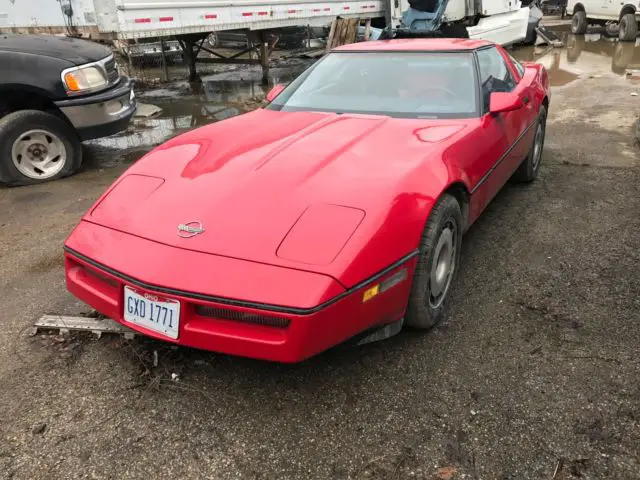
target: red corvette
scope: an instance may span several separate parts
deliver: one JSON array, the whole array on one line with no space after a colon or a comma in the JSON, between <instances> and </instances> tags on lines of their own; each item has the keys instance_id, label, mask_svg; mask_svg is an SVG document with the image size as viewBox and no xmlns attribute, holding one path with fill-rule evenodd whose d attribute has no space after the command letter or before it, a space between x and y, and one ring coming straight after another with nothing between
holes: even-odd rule
<instances>
[{"instance_id":1,"label":"red corvette","mask_svg":"<svg viewBox=\"0 0 640 480\"><path fill-rule=\"evenodd\" d=\"M130 168L99 198L65 242L67 289L100 312L144 334L181 345L280 362L300 361L345 341L363 336L389 325L430 328L443 318L454 275L459 268L461 236L510 177L529 182L537 177L544 141L546 116L550 98L547 73L540 64L520 64L500 47L487 42L456 39L412 39L359 43L338 48L313 65L287 87L274 87L265 108L188 132L154 149Z\"/></svg>"}]
</instances>

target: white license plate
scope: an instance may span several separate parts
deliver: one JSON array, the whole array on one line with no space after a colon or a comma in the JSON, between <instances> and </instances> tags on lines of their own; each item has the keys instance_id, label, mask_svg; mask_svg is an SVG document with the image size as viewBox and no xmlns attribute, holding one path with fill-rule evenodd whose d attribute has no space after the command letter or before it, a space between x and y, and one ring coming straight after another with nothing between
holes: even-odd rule
<instances>
[{"instance_id":1,"label":"white license plate","mask_svg":"<svg viewBox=\"0 0 640 480\"><path fill-rule=\"evenodd\" d=\"M173 339L177 339L179 332L180 310L180 302L176 300L170 299L147 293L140 293L130 287L125 286L124 291L124 317L125 321L144 327L167 336Z\"/></svg>"}]
</instances>

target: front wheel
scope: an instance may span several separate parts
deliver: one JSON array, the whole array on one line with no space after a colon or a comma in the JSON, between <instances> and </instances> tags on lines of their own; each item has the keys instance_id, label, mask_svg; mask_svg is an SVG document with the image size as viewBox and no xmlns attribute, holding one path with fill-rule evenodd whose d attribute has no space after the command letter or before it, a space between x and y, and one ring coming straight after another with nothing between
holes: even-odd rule
<instances>
[{"instance_id":1,"label":"front wheel","mask_svg":"<svg viewBox=\"0 0 640 480\"><path fill-rule=\"evenodd\" d=\"M572 19L571 28L571 32L575 35L585 35L588 26L586 13L583 11L578 11L574 13Z\"/></svg>"},{"instance_id":2,"label":"front wheel","mask_svg":"<svg viewBox=\"0 0 640 480\"><path fill-rule=\"evenodd\" d=\"M539 112L538 119L536 123L533 143L526 157L513 176L516 181L525 182L533 182L537 177L542 158L542 154L543 150L546 131L546 108L542 105Z\"/></svg>"},{"instance_id":3,"label":"front wheel","mask_svg":"<svg viewBox=\"0 0 640 480\"><path fill-rule=\"evenodd\" d=\"M79 168L82 158L81 144L73 128L62 119L52 114L36 110L22 110L11 113L0 119L0 182L9 186L14 186L34 184L70 175Z\"/></svg>"},{"instance_id":4,"label":"front wheel","mask_svg":"<svg viewBox=\"0 0 640 480\"><path fill-rule=\"evenodd\" d=\"M638 32L638 25L635 14L631 13L622 16L619 25L619 40L626 42L635 42Z\"/></svg>"},{"instance_id":5,"label":"front wheel","mask_svg":"<svg viewBox=\"0 0 640 480\"><path fill-rule=\"evenodd\" d=\"M444 194L437 202L433 208L422 234L419 252L419 257L415 271L405 319L408 326L423 329L431 328L442 320L446 314L449 295L454 278L459 266L462 234L463 230L461 208L457 200L449 194Z\"/></svg>"}]
</instances>

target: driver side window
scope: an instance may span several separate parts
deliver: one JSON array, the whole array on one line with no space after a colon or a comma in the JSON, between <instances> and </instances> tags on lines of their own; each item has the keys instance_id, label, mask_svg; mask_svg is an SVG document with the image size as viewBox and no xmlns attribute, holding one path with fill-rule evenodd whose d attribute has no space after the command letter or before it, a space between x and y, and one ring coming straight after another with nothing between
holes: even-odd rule
<instances>
[{"instance_id":1,"label":"driver side window","mask_svg":"<svg viewBox=\"0 0 640 480\"><path fill-rule=\"evenodd\" d=\"M489 100L492 92L509 92L513 90L516 85L515 81L502 56L494 46L486 49L479 50L477 54L479 65L482 90L483 103L483 107L485 114L489 109Z\"/></svg>"}]
</instances>

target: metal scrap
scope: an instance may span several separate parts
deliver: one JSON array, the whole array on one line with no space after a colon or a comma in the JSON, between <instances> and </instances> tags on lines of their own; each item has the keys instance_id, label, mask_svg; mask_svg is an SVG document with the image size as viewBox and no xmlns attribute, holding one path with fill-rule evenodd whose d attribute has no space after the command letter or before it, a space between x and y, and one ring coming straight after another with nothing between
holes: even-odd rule
<instances>
[{"instance_id":1,"label":"metal scrap","mask_svg":"<svg viewBox=\"0 0 640 480\"><path fill-rule=\"evenodd\" d=\"M103 333L122 335L127 339L132 339L136 332L108 318L101 319L82 317L51 315L44 315L33 324L32 335L35 335L41 331L49 331L53 330L57 331L61 334L67 334L71 331L88 331L100 338Z\"/></svg>"},{"instance_id":2,"label":"metal scrap","mask_svg":"<svg viewBox=\"0 0 640 480\"><path fill-rule=\"evenodd\" d=\"M543 26L538 26L535 30L537 34L536 45L537 46L546 44L556 48L561 48L563 45L563 43L555 33L549 29Z\"/></svg>"}]
</instances>

